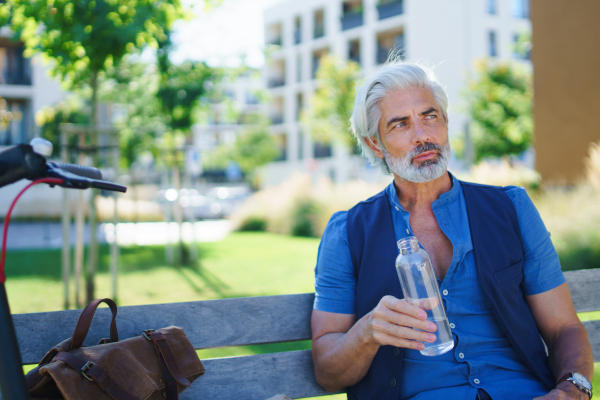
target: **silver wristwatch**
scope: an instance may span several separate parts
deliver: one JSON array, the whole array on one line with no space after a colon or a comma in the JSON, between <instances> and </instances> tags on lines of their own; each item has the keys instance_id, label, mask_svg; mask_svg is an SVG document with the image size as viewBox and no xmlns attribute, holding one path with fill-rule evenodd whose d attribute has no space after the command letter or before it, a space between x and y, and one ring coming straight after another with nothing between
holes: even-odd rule
<instances>
[{"instance_id":1,"label":"silver wristwatch","mask_svg":"<svg viewBox=\"0 0 600 400\"><path fill-rule=\"evenodd\" d=\"M593 388L592 385L586 377L579 373L575 372L572 372L567 375L561 379L561 381L565 380L571 382L581 391L589 395L590 399L592 398L592 392Z\"/></svg>"}]
</instances>

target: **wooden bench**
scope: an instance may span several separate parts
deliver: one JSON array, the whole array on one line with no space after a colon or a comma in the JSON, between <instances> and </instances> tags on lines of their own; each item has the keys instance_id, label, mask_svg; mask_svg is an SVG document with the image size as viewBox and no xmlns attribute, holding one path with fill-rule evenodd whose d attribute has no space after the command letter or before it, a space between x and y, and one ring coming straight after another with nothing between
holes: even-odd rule
<instances>
[{"instance_id":1,"label":"wooden bench","mask_svg":"<svg viewBox=\"0 0 600 400\"><path fill-rule=\"evenodd\" d=\"M199 349L295 341L311 339L310 320L314 294L303 294L230 299L154 305L119 307L117 322L120 339L140 335L143 330L175 325L183 328L195 348ZM181 399L265 400L279 394L285 394L294 399L330 395L315 382L311 350L304 350L236 357L203 360L207 372L181 394ZM23 361L26 365L37 363L50 348L64 339L71 336L80 311L66 311L13 315ZM565 272L577 312L600 310L600 269ZM106 307L97 312L85 345L94 345L101 337L107 337L111 314ZM600 361L600 321L584 322L589 334L594 354L594 361Z\"/></svg>"}]
</instances>

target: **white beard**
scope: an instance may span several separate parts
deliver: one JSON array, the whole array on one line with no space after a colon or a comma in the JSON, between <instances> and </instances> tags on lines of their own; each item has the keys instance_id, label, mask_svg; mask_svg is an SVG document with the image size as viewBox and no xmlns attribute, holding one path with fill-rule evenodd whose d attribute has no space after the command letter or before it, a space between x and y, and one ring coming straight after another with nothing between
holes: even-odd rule
<instances>
[{"instance_id":1,"label":"white beard","mask_svg":"<svg viewBox=\"0 0 600 400\"><path fill-rule=\"evenodd\" d=\"M421 145L403 157L395 157L389 154L384 147L383 151L386 163L390 171L410 182L418 183L422 183L434 180L442 176L447 170L450 159L450 146L448 140L445 145L441 146L435 144L429 143ZM437 160L428 160L418 165L413 164L413 159L424 152L433 150L440 151Z\"/></svg>"}]
</instances>

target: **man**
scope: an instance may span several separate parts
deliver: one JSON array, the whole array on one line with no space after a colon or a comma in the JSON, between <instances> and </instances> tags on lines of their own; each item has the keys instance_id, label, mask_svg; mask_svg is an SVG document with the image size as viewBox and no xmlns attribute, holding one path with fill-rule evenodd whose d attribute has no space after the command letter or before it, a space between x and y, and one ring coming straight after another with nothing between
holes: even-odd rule
<instances>
[{"instance_id":1,"label":"man","mask_svg":"<svg viewBox=\"0 0 600 400\"><path fill-rule=\"evenodd\" d=\"M312 318L313 356L317 380L326 390L337 391L346 387L349 399L414 399L495 399L590 399L593 368L592 353L585 329L577 318L556 253L537 211L522 188L512 187L500 188L460 182L446 170L449 159L447 96L429 69L407 63L392 63L375 74L359 89L351 121L353 132L367 157L393 173L394 180L384 191L348 211L334 214L325 231L319 250L315 279L316 296ZM419 354L424 342L434 342L436 325L426 320L425 311L404 301L394 264L398 252L394 242L408 236L415 236L431 257L454 339L454 348L443 355L429 357Z\"/></svg>"}]
</instances>

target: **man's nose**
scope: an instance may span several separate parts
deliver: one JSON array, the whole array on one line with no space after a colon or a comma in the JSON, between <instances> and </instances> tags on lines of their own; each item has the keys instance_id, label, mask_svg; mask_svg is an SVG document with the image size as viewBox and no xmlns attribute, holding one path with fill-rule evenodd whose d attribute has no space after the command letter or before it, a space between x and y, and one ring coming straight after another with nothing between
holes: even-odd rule
<instances>
[{"instance_id":1,"label":"man's nose","mask_svg":"<svg viewBox=\"0 0 600 400\"><path fill-rule=\"evenodd\" d=\"M413 141L416 143L422 143L429 142L430 140L429 134L427 130L421 120L417 118L413 125L414 127L413 137Z\"/></svg>"}]
</instances>

